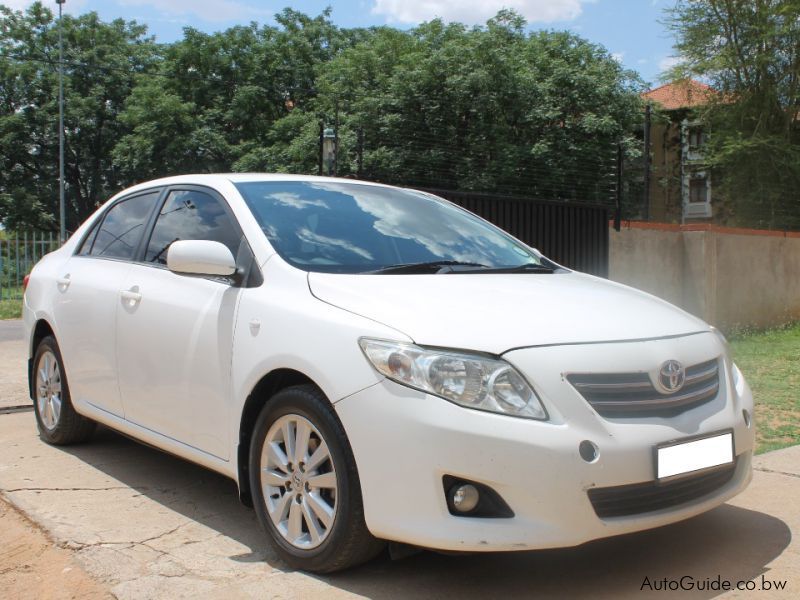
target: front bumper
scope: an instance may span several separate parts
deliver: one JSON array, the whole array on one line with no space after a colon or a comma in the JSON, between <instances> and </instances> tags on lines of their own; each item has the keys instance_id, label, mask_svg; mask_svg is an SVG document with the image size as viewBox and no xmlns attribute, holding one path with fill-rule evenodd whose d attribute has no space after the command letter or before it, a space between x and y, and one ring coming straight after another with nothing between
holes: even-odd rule
<instances>
[{"instance_id":1,"label":"front bumper","mask_svg":"<svg viewBox=\"0 0 800 600\"><path fill-rule=\"evenodd\" d=\"M559 365L569 365L576 370L618 371L621 363L628 370L670 358L687 361L721 355L722 349L714 335L706 334L685 338L631 343L526 349L508 353L505 358L529 377L550 414L549 422L533 421L462 408L444 400L385 380L335 404L350 441L359 471L367 526L376 537L437 549L456 551L503 551L572 546L594 539L651 528L685 519L715 507L743 490L750 480L755 431L744 422L742 409L752 412L752 398L745 384L740 395L732 386L729 365L724 365L717 398L671 418L605 419L598 416L567 382ZM732 429L737 465L731 480L707 495L673 507L637 515L602 519L596 515L586 490L653 481L654 475L653 447L664 442L718 432ZM445 474L478 482L493 488L512 509L515 517L491 519L453 516L449 513L441 481ZM599 448L599 457L590 464L579 456L579 443L589 439Z\"/></svg>"}]
</instances>

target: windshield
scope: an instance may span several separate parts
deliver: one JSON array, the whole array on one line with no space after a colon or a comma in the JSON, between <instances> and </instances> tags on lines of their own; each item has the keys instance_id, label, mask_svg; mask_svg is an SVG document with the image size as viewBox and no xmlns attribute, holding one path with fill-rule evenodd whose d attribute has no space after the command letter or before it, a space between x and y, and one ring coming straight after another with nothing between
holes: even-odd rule
<instances>
[{"instance_id":1,"label":"windshield","mask_svg":"<svg viewBox=\"0 0 800 600\"><path fill-rule=\"evenodd\" d=\"M278 181L235 183L272 245L280 256L295 267L308 271L351 273L374 272L402 265L443 264L468 266L473 269L551 265L507 234L443 200L420 192L348 182Z\"/></svg>"}]
</instances>

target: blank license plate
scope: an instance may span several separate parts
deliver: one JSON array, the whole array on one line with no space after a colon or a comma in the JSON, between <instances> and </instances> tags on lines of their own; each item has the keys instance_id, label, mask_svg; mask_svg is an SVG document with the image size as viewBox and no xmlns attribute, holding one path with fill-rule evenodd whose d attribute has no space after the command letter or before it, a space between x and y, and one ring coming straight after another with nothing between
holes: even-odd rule
<instances>
[{"instance_id":1,"label":"blank license plate","mask_svg":"<svg viewBox=\"0 0 800 600\"><path fill-rule=\"evenodd\" d=\"M657 478L660 479L713 467L732 463L734 457L732 432L721 434L688 442L671 444L657 448Z\"/></svg>"}]
</instances>

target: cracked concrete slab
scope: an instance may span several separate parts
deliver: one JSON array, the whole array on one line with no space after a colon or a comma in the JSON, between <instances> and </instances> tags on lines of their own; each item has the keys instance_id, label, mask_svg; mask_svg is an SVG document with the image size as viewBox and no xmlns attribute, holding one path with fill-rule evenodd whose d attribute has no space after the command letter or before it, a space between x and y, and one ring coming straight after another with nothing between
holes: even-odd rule
<instances>
[{"instance_id":1,"label":"cracked concrete slab","mask_svg":"<svg viewBox=\"0 0 800 600\"><path fill-rule=\"evenodd\" d=\"M758 457L752 487L729 504L694 519L657 530L600 541L572 549L510 554L448 556L425 552L394 563L384 556L358 569L328 577L316 577L288 570L268 548L252 511L240 505L234 482L101 428L91 444L66 448L50 447L38 440L32 413L0 415L0 493L48 532L60 547L70 549L84 570L104 585L116 598L306 598L310 597L437 598L452 596L475 598L511 596L621 598L663 594L641 588L645 577L676 579L686 575L699 579L759 580L786 580L788 589L763 595L770 598L796 598L800 589L800 504L800 478L796 477L800 447ZM703 598L718 597L718 592L696 590L689 596ZM729 592L730 598L747 592Z\"/></svg>"},{"instance_id":2,"label":"cracked concrete slab","mask_svg":"<svg viewBox=\"0 0 800 600\"><path fill-rule=\"evenodd\" d=\"M306 593L324 584L301 573L284 572L275 557L266 548L253 512L239 505L234 482L133 442L106 430L99 431L93 444L63 449L48 446L37 440L32 413L3 415L0 424L0 493L48 531L61 547L73 550L88 572L110 586L111 592L119 598L166 597L231 597L228 590L235 581L236 587L259 589L268 578L274 581L276 575L287 582L286 589Z\"/></svg>"}]
</instances>

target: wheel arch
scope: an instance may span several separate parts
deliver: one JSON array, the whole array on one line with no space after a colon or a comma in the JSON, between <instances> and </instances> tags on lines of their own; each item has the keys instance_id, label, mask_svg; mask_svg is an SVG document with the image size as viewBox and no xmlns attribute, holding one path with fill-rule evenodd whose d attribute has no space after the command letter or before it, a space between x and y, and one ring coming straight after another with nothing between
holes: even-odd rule
<instances>
[{"instance_id":1,"label":"wheel arch","mask_svg":"<svg viewBox=\"0 0 800 600\"><path fill-rule=\"evenodd\" d=\"M279 368L268 373L261 378L248 396L243 407L239 427L237 458L238 482L240 499L243 504L253 507L249 479L249 461L250 445L253 427L263 408L272 396L281 390L296 385L310 384L321 387L307 375L299 371L288 368Z\"/></svg>"},{"instance_id":2,"label":"wheel arch","mask_svg":"<svg viewBox=\"0 0 800 600\"><path fill-rule=\"evenodd\" d=\"M32 400L34 396L33 383L33 359L40 342L47 336L53 336L55 339L55 333L53 327L46 319L39 318L32 329L28 354L28 380L29 396Z\"/></svg>"}]
</instances>

